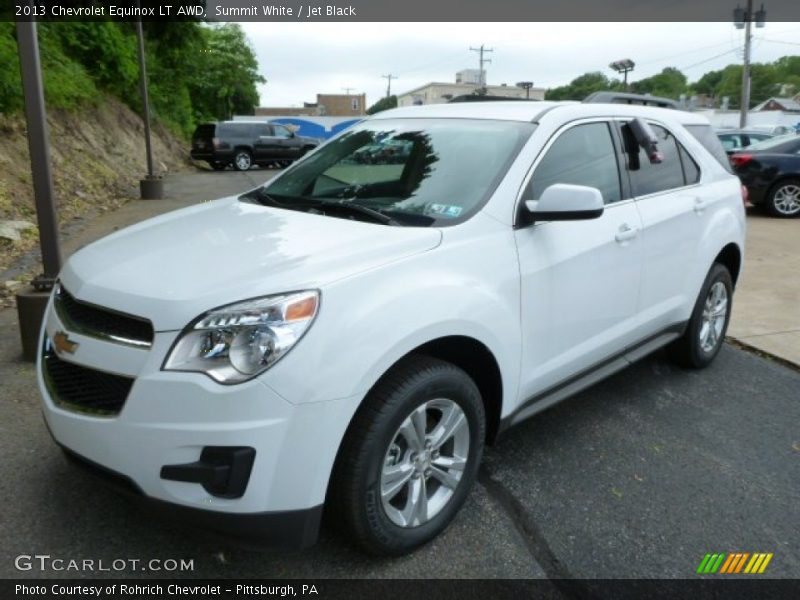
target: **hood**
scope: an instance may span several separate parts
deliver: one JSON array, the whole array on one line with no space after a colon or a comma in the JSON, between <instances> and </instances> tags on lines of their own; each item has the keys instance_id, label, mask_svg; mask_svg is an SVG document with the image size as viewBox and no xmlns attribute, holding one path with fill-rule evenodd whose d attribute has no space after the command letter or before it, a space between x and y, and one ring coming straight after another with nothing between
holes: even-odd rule
<instances>
[{"instance_id":1,"label":"hood","mask_svg":"<svg viewBox=\"0 0 800 600\"><path fill-rule=\"evenodd\" d=\"M228 198L172 212L125 229L84 247L70 258L60 276L63 285L76 299L150 319L157 331L181 329L199 314L218 306L263 295L321 287L330 282L415 254L435 248L442 239L438 229L382 225L261 206Z\"/></svg>"}]
</instances>

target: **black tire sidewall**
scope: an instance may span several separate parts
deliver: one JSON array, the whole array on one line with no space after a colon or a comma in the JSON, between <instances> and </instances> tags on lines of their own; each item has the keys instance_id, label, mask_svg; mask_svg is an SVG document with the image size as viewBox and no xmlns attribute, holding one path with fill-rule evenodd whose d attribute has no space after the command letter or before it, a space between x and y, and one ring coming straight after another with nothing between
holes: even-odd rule
<instances>
[{"instance_id":1,"label":"black tire sidewall","mask_svg":"<svg viewBox=\"0 0 800 600\"><path fill-rule=\"evenodd\" d=\"M733 287L731 276L727 268L719 263L715 263L708 275L702 287L694 308L687 332L690 343L691 360L698 367L706 366L712 362L721 349L731 316L732 309ZM702 315L707 297L711 288L715 283L721 281L725 286L728 299L727 311L721 336L713 350L709 352L704 351L700 346L699 335L703 320Z\"/></svg>"},{"instance_id":2,"label":"black tire sidewall","mask_svg":"<svg viewBox=\"0 0 800 600\"><path fill-rule=\"evenodd\" d=\"M485 417L480 394L471 379L457 368L440 370L430 377L409 389L401 390L402 398L397 398L397 404L389 418L375 424L380 430L368 453L361 496L363 505L359 508L370 532L388 554L406 552L436 536L447 526L464 503L475 480L482 454L485 431ZM386 514L382 504L380 492L380 477L385 454L395 434L402 423L413 410L424 402L437 398L447 398L457 403L465 413L470 433L470 443L468 459L461 481L447 505L433 518L425 524L411 528L403 528L393 523Z\"/></svg>"}]
</instances>

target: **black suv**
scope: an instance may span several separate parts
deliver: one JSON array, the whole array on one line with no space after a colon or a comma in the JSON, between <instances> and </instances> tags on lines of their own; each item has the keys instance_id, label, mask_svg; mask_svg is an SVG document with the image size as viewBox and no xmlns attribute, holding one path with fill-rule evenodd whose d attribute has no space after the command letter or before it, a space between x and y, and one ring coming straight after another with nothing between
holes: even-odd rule
<instances>
[{"instance_id":1,"label":"black suv","mask_svg":"<svg viewBox=\"0 0 800 600\"><path fill-rule=\"evenodd\" d=\"M298 136L283 125L261 122L234 121L198 125L192 137L191 157L196 160L206 161L216 170L223 170L230 164L237 170L246 171L254 164L265 166L275 165L285 167L317 146L322 142L318 139Z\"/></svg>"}]
</instances>

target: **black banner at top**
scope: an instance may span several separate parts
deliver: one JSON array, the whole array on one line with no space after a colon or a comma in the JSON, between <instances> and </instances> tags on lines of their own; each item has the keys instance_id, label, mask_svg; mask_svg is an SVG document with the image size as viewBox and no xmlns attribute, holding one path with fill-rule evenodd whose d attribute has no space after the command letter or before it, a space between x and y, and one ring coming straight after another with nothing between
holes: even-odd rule
<instances>
[{"instance_id":1,"label":"black banner at top","mask_svg":"<svg viewBox=\"0 0 800 600\"><path fill-rule=\"evenodd\" d=\"M166 21L189 20L269 22L273 21L438 22L552 22L556 21L569 22L663 22L732 21L736 0L443 0L29 0L3 0L0 10L0 20L32 20L52 21L73 20ZM796 0L769 0L764 5L767 20L774 22L800 21L800 2ZM753 9L760 8L761 2L756 2ZM738 0L745 6L748 0Z\"/></svg>"}]
</instances>

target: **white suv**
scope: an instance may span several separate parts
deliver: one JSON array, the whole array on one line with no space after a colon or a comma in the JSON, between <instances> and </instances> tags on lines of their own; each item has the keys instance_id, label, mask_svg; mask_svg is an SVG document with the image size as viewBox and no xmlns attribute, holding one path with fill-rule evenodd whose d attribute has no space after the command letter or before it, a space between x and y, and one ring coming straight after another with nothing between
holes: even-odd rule
<instances>
[{"instance_id":1,"label":"white suv","mask_svg":"<svg viewBox=\"0 0 800 600\"><path fill-rule=\"evenodd\" d=\"M438 535L454 517L473 485L484 447L504 429L607 376L663 345L686 367L706 367L719 351L730 315L732 293L742 262L746 222L741 188L706 120L689 112L618 104L496 102L422 106L384 112L347 130L256 190L177 211L120 231L75 253L64 268L45 317L38 370L47 426L67 455L132 487L157 504L181 508L208 528L304 547L315 541L323 508L367 551L402 554Z\"/></svg>"}]
</instances>

